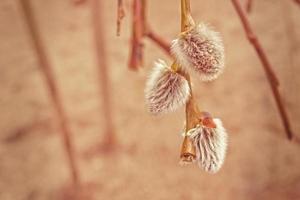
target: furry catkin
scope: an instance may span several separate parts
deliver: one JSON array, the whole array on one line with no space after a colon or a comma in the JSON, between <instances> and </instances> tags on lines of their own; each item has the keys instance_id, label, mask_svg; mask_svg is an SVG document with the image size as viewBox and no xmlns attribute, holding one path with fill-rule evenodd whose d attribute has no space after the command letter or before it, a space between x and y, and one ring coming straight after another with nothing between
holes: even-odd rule
<instances>
[{"instance_id":1,"label":"furry catkin","mask_svg":"<svg viewBox=\"0 0 300 200\"><path fill-rule=\"evenodd\" d=\"M189 136L193 139L196 149L196 153L198 165L206 171L212 173L216 173L221 167L224 161L225 156L227 147L227 134L224 128L220 119L213 119L214 123L216 124L216 128L210 128L200 125L193 129L189 131Z\"/></svg>"},{"instance_id":2,"label":"furry catkin","mask_svg":"<svg viewBox=\"0 0 300 200\"><path fill-rule=\"evenodd\" d=\"M184 76L174 71L163 61L159 60L160 61L156 62L152 72L146 84L145 95L147 104L150 112L154 114L171 112L175 110L186 103L190 95L190 91L188 83Z\"/></svg>"},{"instance_id":3,"label":"furry catkin","mask_svg":"<svg viewBox=\"0 0 300 200\"><path fill-rule=\"evenodd\" d=\"M224 66L224 47L219 33L212 30L205 24L201 23L190 30L184 33L177 39L173 40L171 48L172 53L180 65L188 69L191 69L197 72L201 80L206 81L214 80L222 73Z\"/></svg>"}]
</instances>

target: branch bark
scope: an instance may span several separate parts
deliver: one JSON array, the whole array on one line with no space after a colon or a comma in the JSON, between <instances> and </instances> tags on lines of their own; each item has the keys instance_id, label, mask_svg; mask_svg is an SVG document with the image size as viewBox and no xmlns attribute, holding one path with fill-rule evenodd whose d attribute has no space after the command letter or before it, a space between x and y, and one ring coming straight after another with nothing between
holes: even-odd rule
<instances>
[{"instance_id":1,"label":"branch bark","mask_svg":"<svg viewBox=\"0 0 300 200\"><path fill-rule=\"evenodd\" d=\"M117 13L117 30L116 32L117 36L120 36L121 28L121 24L122 20L125 16L124 6L123 4L123 0L118 0Z\"/></svg>"},{"instance_id":2,"label":"branch bark","mask_svg":"<svg viewBox=\"0 0 300 200\"><path fill-rule=\"evenodd\" d=\"M144 35L148 38L158 46L168 55L171 57L172 57L170 50L170 46L171 46L169 42L166 41L158 35L148 28L148 30L146 34Z\"/></svg>"},{"instance_id":3,"label":"branch bark","mask_svg":"<svg viewBox=\"0 0 300 200\"><path fill-rule=\"evenodd\" d=\"M252 28L240 4L239 0L232 0L233 5L242 23L243 27L245 30L247 37L249 41L253 46L264 68L267 77L278 109L281 117L282 122L284 126L287 137L290 141L292 139L293 135L290 125L290 121L289 121L285 107L282 101L282 98L279 91L278 90L279 82L267 57L261 45L252 29Z\"/></svg>"},{"instance_id":4,"label":"branch bark","mask_svg":"<svg viewBox=\"0 0 300 200\"><path fill-rule=\"evenodd\" d=\"M128 65L129 69L136 70L143 65L143 44L142 40L143 36L143 29L142 18L141 14L142 10L141 1L139 0L133 0L133 6L132 10L133 14L132 31L131 45L131 49L129 61Z\"/></svg>"},{"instance_id":5,"label":"branch bark","mask_svg":"<svg viewBox=\"0 0 300 200\"><path fill-rule=\"evenodd\" d=\"M109 87L110 83L108 69L107 58L106 49L105 51L106 46L106 42L104 32L105 34L104 24L105 26L102 13L104 11L99 9L103 7L101 4L102 0L92 0L91 3L92 20L94 32L95 47L96 53L96 61L98 66L99 80L101 87L99 93L102 98L103 109L101 111L103 114L105 120L104 125L105 123L105 131L104 129L106 135L104 141L103 149L107 151L111 151L116 145L115 131L114 128L112 111L111 100L110 88Z\"/></svg>"},{"instance_id":6,"label":"branch bark","mask_svg":"<svg viewBox=\"0 0 300 200\"><path fill-rule=\"evenodd\" d=\"M28 0L20 0L22 11L24 15L26 24L28 28L31 39L38 61L40 67L45 77L46 84L55 110L57 115L61 132L62 139L67 156L71 173L72 179L74 186L78 186L80 183L79 171L78 169L74 147L71 137L71 132L62 101L52 68L49 62L46 52L45 46L40 35L30 3Z\"/></svg>"}]
</instances>

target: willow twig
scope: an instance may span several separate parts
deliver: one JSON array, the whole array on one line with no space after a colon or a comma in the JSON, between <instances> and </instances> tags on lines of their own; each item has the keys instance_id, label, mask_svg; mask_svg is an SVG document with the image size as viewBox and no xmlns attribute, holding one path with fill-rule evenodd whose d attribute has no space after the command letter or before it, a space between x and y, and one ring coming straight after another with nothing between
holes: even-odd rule
<instances>
[{"instance_id":1,"label":"willow twig","mask_svg":"<svg viewBox=\"0 0 300 200\"><path fill-rule=\"evenodd\" d=\"M292 139L293 135L292 130L291 132L290 122L288 118L286 110L282 101L282 98L278 90L279 81L278 80L273 71L273 68L270 63L261 45L252 29L248 20L244 12L243 11L241 6L239 0L232 0L232 2L237 13L242 23L246 33L248 39L255 49L259 58L261 61L268 79L272 92L274 97L285 129L287 137L290 141Z\"/></svg>"},{"instance_id":2,"label":"willow twig","mask_svg":"<svg viewBox=\"0 0 300 200\"><path fill-rule=\"evenodd\" d=\"M129 68L135 70L136 70L143 65L143 45L142 41L143 35L143 25L141 19L142 19L141 14L141 1L139 0L133 0L133 6L132 10L133 14L132 31L131 45L131 49L129 61Z\"/></svg>"},{"instance_id":3,"label":"willow twig","mask_svg":"<svg viewBox=\"0 0 300 200\"><path fill-rule=\"evenodd\" d=\"M25 18L26 24L28 27L31 39L38 61L40 67L45 77L45 79L48 89L54 108L56 111L62 135L61 134L65 150L66 151L70 168L72 179L74 186L78 186L80 182L79 172L76 160L75 152L71 137L71 132L62 101L52 68L49 62L48 57L46 53L45 46L41 38L35 19L31 6L28 0L20 0L23 13Z\"/></svg>"},{"instance_id":4,"label":"willow twig","mask_svg":"<svg viewBox=\"0 0 300 200\"><path fill-rule=\"evenodd\" d=\"M155 33L150 29L148 27L148 30L145 36L148 38L158 46L168 55L172 57L170 50L170 46L171 46L169 42L165 41L165 40Z\"/></svg>"},{"instance_id":5,"label":"willow twig","mask_svg":"<svg viewBox=\"0 0 300 200\"><path fill-rule=\"evenodd\" d=\"M117 30L116 32L117 36L120 36L121 26L122 19L125 17L125 13L124 9L123 0L118 0L117 13Z\"/></svg>"},{"instance_id":6,"label":"willow twig","mask_svg":"<svg viewBox=\"0 0 300 200\"><path fill-rule=\"evenodd\" d=\"M109 78L107 61L107 57L105 49L106 45L104 33L105 33L104 26L103 14L103 10L99 10L104 6L101 5L102 1L100 0L92 0L91 3L92 20L94 32L95 45L96 55L96 60L98 67L98 74L99 80L101 87L99 93L102 98L103 108L101 111L103 114L105 122L105 131L106 137L104 141L103 149L107 151L113 150L113 148L116 144L116 141L114 128L112 111L111 100L110 96L111 96L109 87L110 83Z\"/></svg>"}]
</instances>

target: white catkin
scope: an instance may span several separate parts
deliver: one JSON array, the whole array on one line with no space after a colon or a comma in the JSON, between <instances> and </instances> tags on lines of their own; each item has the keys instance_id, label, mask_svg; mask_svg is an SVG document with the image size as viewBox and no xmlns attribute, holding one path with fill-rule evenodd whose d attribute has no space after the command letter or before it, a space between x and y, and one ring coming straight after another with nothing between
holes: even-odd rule
<instances>
[{"instance_id":1,"label":"white catkin","mask_svg":"<svg viewBox=\"0 0 300 200\"><path fill-rule=\"evenodd\" d=\"M172 53L176 59L179 64L189 70L196 71L199 77L202 81L210 81L216 79L223 71L225 65L224 46L219 33L214 31L208 26L202 23L189 31L183 34L177 39L173 40L171 48Z\"/></svg>"},{"instance_id":2,"label":"white catkin","mask_svg":"<svg viewBox=\"0 0 300 200\"><path fill-rule=\"evenodd\" d=\"M210 128L199 125L195 128L190 130L188 134L193 139L196 149L196 153L198 165L206 171L212 173L216 173L221 167L224 162L227 146L227 134L224 128L220 119L213 119L214 123L216 124L216 128Z\"/></svg>"},{"instance_id":3,"label":"white catkin","mask_svg":"<svg viewBox=\"0 0 300 200\"><path fill-rule=\"evenodd\" d=\"M187 81L184 76L172 70L170 66L168 66L164 61L160 60L156 62L152 72L146 84L145 93L146 102L148 106L149 111L153 114L166 113L174 111L178 108L186 103L190 95L190 89Z\"/></svg>"}]
</instances>

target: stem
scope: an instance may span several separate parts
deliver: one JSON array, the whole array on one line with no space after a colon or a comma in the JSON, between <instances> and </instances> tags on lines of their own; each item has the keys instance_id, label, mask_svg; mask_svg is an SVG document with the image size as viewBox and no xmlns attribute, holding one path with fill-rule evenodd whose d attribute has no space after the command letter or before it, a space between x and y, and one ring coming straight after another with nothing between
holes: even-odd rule
<instances>
[{"instance_id":1,"label":"stem","mask_svg":"<svg viewBox=\"0 0 300 200\"><path fill-rule=\"evenodd\" d=\"M282 98L278 90L279 81L278 80L273 71L273 68L270 63L261 45L252 29L248 20L242 9L242 8L238 0L232 0L232 2L237 13L242 23L246 33L248 39L255 49L258 56L262 63L269 82L270 86L278 108L286 133L288 139L291 140L293 136L293 134L290 127L290 123L284 105L282 101Z\"/></svg>"},{"instance_id":2,"label":"stem","mask_svg":"<svg viewBox=\"0 0 300 200\"><path fill-rule=\"evenodd\" d=\"M92 16L92 20L94 31L95 46L96 54L96 61L98 66L99 80L101 87L99 93L101 95L103 103L103 108L101 111L103 114L105 121L105 126L106 124L105 130L106 136L104 146L107 150L111 150L113 146L115 146L116 141L115 136L112 111L111 101L110 96L111 96L110 91L110 84L108 70L107 61L107 57L105 49L106 45L105 36L102 34L105 33L103 15L102 16L103 11L99 9L104 7L100 4L101 0L92 0L91 5Z\"/></svg>"},{"instance_id":3,"label":"stem","mask_svg":"<svg viewBox=\"0 0 300 200\"><path fill-rule=\"evenodd\" d=\"M144 35L146 36L152 41L160 47L161 47L161 48L165 53L171 57L172 57L171 53L170 48L171 45L158 35L151 30L150 31L148 27L147 29L147 33Z\"/></svg>"},{"instance_id":4,"label":"stem","mask_svg":"<svg viewBox=\"0 0 300 200\"><path fill-rule=\"evenodd\" d=\"M143 36L143 32L141 20L141 1L139 0L133 0L133 20L132 29L131 50L129 62L129 68L135 70L136 70L141 66L143 65L143 45L142 40Z\"/></svg>"},{"instance_id":5,"label":"stem","mask_svg":"<svg viewBox=\"0 0 300 200\"><path fill-rule=\"evenodd\" d=\"M62 140L64 145L65 150L67 154L69 165L74 186L79 186L80 182L79 172L76 159L74 147L71 137L71 132L62 101L52 68L50 64L46 53L45 46L41 38L35 19L31 6L28 0L20 0L21 7L25 18L26 24L28 27L31 39L35 52L37 56L38 62L45 77L45 79L48 89L54 108L56 111L61 131Z\"/></svg>"},{"instance_id":6,"label":"stem","mask_svg":"<svg viewBox=\"0 0 300 200\"><path fill-rule=\"evenodd\" d=\"M191 95L186 105L186 133L192 128L193 128L197 125L199 121L198 120L199 109L194 99L194 95L193 95L190 77L190 76L187 72L183 74L186 78L189 84L190 90L190 95ZM194 26L195 26L195 23L191 15L190 4L190 0L181 0L181 32L183 32L187 31Z\"/></svg>"},{"instance_id":7,"label":"stem","mask_svg":"<svg viewBox=\"0 0 300 200\"><path fill-rule=\"evenodd\" d=\"M188 30L195 25L194 21L191 15L190 4L190 0L181 0L181 32L184 32Z\"/></svg>"},{"instance_id":8,"label":"stem","mask_svg":"<svg viewBox=\"0 0 300 200\"><path fill-rule=\"evenodd\" d=\"M120 36L121 26L122 19L125 17L125 13L123 4L123 0L118 0L117 11L117 30L116 32L117 36Z\"/></svg>"},{"instance_id":9,"label":"stem","mask_svg":"<svg viewBox=\"0 0 300 200\"><path fill-rule=\"evenodd\" d=\"M147 18L146 12L147 10L147 1L145 0L141 0L141 24L142 32L143 36L147 34L148 33Z\"/></svg>"}]
</instances>

